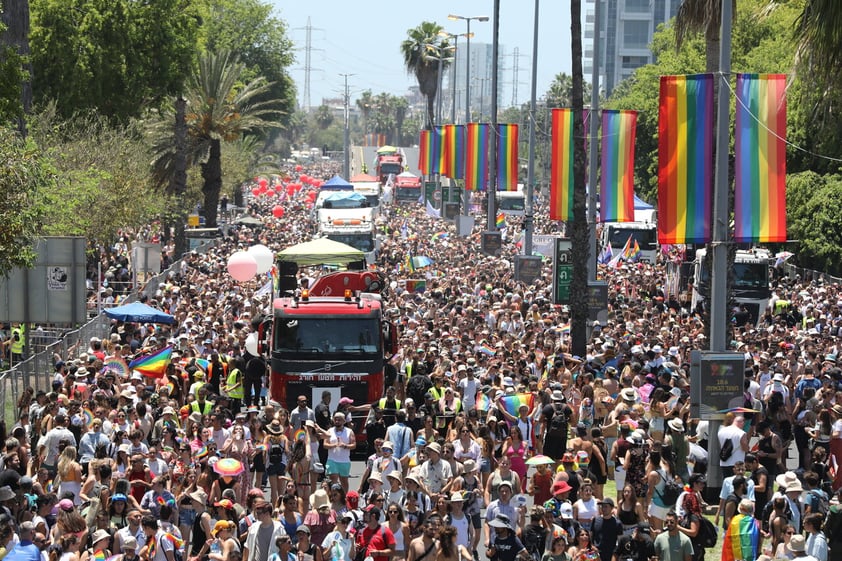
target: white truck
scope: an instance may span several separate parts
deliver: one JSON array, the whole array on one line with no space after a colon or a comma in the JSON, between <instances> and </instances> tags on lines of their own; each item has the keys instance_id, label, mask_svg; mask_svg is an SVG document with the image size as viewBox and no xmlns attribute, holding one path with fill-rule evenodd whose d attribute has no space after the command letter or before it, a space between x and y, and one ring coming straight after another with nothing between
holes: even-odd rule
<instances>
[{"instance_id":1,"label":"white truck","mask_svg":"<svg viewBox=\"0 0 842 561\"><path fill-rule=\"evenodd\" d=\"M524 184L518 183L516 191L500 191L496 193L496 199L497 209L504 214L514 216L523 216L525 213L525 201Z\"/></svg>"},{"instance_id":2,"label":"white truck","mask_svg":"<svg viewBox=\"0 0 842 561\"><path fill-rule=\"evenodd\" d=\"M320 237L324 237L353 247L364 252L367 264L373 264L376 260L380 244L376 234L375 217L375 209L367 207L363 208L322 208L317 211L318 221L317 231Z\"/></svg>"},{"instance_id":3,"label":"white truck","mask_svg":"<svg viewBox=\"0 0 842 561\"><path fill-rule=\"evenodd\" d=\"M748 311L758 324L767 309L771 295L770 284L770 264L771 254L768 250L761 248L754 248L749 250L737 250L734 263L733 280L729 299L739 306L745 306ZM706 248L697 250L693 264L692 307L693 311L699 306L707 308L710 289L710 278L704 264Z\"/></svg>"},{"instance_id":4,"label":"white truck","mask_svg":"<svg viewBox=\"0 0 842 561\"><path fill-rule=\"evenodd\" d=\"M374 209L375 217L381 213L382 195L382 186L375 176L361 175L352 177L350 181L353 185L354 192L361 194L366 198L369 208Z\"/></svg>"}]
</instances>

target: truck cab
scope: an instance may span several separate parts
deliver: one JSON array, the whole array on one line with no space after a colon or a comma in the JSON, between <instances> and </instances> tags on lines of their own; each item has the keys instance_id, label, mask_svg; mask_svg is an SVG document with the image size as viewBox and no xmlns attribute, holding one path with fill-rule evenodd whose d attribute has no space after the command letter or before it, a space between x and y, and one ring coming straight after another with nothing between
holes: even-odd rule
<instances>
[{"instance_id":1,"label":"truck cab","mask_svg":"<svg viewBox=\"0 0 842 561\"><path fill-rule=\"evenodd\" d=\"M395 201L398 203L418 202L421 198L422 194L422 189L421 178L408 172L404 172L395 177Z\"/></svg>"}]
</instances>

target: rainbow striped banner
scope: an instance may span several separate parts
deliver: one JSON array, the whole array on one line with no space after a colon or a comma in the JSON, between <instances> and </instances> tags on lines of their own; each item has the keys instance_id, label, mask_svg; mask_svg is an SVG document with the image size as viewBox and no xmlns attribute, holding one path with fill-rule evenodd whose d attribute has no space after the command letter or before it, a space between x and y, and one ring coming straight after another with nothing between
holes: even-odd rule
<instances>
[{"instance_id":1,"label":"rainbow striped banner","mask_svg":"<svg viewBox=\"0 0 842 561\"><path fill-rule=\"evenodd\" d=\"M722 561L752 560L757 558L760 553L759 549L760 543L760 525L758 520L753 517L742 514L737 514L731 520L725 534L722 552Z\"/></svg>"},{"instance_id":2,"label":"rainbow striped banner","mask_svg":"<svg viewBox=\"0 0 842 561\"><path fill-rule=\"evenodd\" d=\"M518 180L518 124L497 124L497 191L516 191Z\"/></svg>"},{"instance_id":3,"label":"rainbow striped banner","mask_svg":"<svg viewBox=\"0 0 842 561\"><path fill-rule=\"evenodd\" d=\"M682 76L661 76L660 88L659 122L658 221L658 240L660 244L708 243L711 238L711 206L713 183L714 78L712 74L699 74Z\"/></svg>"},{"instance_id":4,"label":"rainbow striped banner","mask_svg":"<svg viewBox=\"0 0 842 561\"><path fill-rule=\"evenodd\" d=\"M431 165L431 154L430 135L430 131L426 130L420 130L419 149L419 158L418 167L422 174L423 175L428 175Z\"/></svg>"},{"instance_id":5,"label":"rainbow striped banner","mask_svg":"<svg viewBox=\"0 0 842 561\"><path fill-rule=\"evenodd\" d=\"M516 417L519 415L519 408L525 404L531 412L532 410L534 402L534 395L530 393L520 393L518 394L501 396L500 401L506 411Z\"/></svg>"},{"instance_id":6,"label":"rainbow striped banner","mask_svg":"<svg viewBox=\"0 0 842 561\"><path fill-rule=\"evenodd\" d=\"M506 220L505 213L501 212L496 215L496 219L495 224L497 229L501 229L505 227L506 225Z\"/></svg>"},{"instance_id":7,"label":"rainbow striped banner","mask_svg":"<svg viewBox=\"0 0 842 561\"><path fill-rule=\"evenodd\" d=\"M446 175L453 179L463 179L465 176L465 167L466 133L464 125L455 125L445 125L445 156L447 163L446 167L447 171Z\"/></svg>"},{"instance_id":8,"label":"rainbow striped banner","mask_svg":"<svg viewBox=\"0 0 842 561\"><path fill-rule=\"evenodd\" d=\"M436 125L430 133L431 163L430 174L447 174L447 162L445 156L445 127Z\"/></svg>"},{"instance_id":9,"label":"rainbow striped banner","mask_svg":"<svg viewBox=\"0 0 842 561\"><path fill-rule=\"evenodd\" d=\"M468 123L466 131L465 189L471 191L485 191L488 185L489 165L489 159L488 152L490 139L489 130L491 125L480 123Z\"/></svg>"},{"instance_id":10,"label":"rainbow striped banner","mask_svg":"<svg viewBox=\"0 0 842 561\"><path fill-rule=\"evenodd\" d=\"M637 111L604 110L602 117L600 200L600 222L628 222L634 220L634 158Z\"/></svg>"},{"instance_id":11,"label":"rainbow striped banner","mask_svg":"<svg viewBox=\"0 0 842 561\"><path fill-rule=\"evenodd\" d=\"M475 409L488 412L490 409L492 404L491 400L488 395L479 390L476 395L475 402Z\"/></svg>"},{"instance_id":12,"label":"rainbow striped banner","mask_svg":"<svg viewBox=\"0 0 842 561\"><path fill-rule=\"evenodd\" d=\"M171 359L173 349L172 346L167 346L157 351L148 355L137 358L129 363L129 368L141 373L144 376L155 378L160 378L164 376Z\"/></svg>"},{"instance_id":13,"label":"rainbow striped banner","mask_svg":"<svg viewBox=\"0 0 842 561\"><path fill-rule=\"evenodd\" d=\"M573 121L573 113L571 109L552 109L551 170L550 195L550 220L556 220L567 221L572 219L574 180L573 166L574 162Z\"/></svg>"},{"instance_id":14,"label":"rainbow striped banner","mask_svg":"<svg viewBox=\"0 0 842 561\"><path fill-rule=\"evenodd\" d=\"M735 241L739 243L754 242L766 243L775 242L785 242L787 238L786 225L786 76L782 74L737 74L737 93L735 139L736 184L735 195Z\"/></svg>"}]
</instances>

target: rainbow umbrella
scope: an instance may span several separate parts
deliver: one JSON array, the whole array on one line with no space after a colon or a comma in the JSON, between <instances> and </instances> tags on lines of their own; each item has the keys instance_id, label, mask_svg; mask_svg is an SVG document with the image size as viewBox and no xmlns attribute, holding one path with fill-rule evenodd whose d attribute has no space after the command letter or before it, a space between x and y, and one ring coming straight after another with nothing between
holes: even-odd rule
<instances>
[{"instance_id":1,"label":"rainbow umbrella","mask_svg":"<svg viewBox=\"0 0 842 561\"><path fill-rule=\"evenodd\" d=\"M127 378L130 374L130 371L126 362L121 358L117 357L108 358L104 363L102 371L109 370L113 371L118 376Z\"/></svg>"},{"instance_id":2,"label":"rainbow umbrella","mask_svg":"<svg viewBox=\"0 0 842 561\"><path fill-rule=\"evenodd\" d=\"M720 413L759 413L760 411L748 408L742 407L736 407L732 408L724 409L717 411Z\"/></svg>"},{"instance_id":3,"label":"rainbow umbrella","mask_svg":"<svg viewBox=\"0 0 842 561\"><path fill-rule=\"evenodd\" d=\"M556 463L553 459L547 456L543 455L536 455L526 461L526 464L531 466L544 465L550 465Z\"/></svg>"},{"instance_id":4,"label":"rainbow umbrella","mask_svg":"<svg viewBox=\"0 0 842 561\"><path fill-rule=\"evenodd\" d=\"M240 475L244 470L244 466L240 461L233 458L222 458L214 464L213 468L216 473L222 477L235 477Z\"/></svg>"}]
</instances>

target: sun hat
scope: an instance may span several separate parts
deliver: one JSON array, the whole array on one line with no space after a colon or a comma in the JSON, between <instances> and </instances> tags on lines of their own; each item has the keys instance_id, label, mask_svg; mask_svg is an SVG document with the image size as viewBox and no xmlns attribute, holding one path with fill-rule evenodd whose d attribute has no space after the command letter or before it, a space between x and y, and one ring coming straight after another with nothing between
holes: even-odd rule
<instances>
[{"instance_id":1,"label":"sun hat","mask_svg":"<svg viewBox=\"0 0 842 561\"><path fill-rule=\"evenodd\" d=\"M463 502L464 498L461 492L457 491L452 493L450 499L451 503L456 502Z\"/></svg>"},{"instance_id":2,"label":"sun hat","mask_svg":"<svg viewBox=\"0 0 842 561\"><path fill-rule=\"evenodd\" d=\"M234 523L230 521L226 520L219 520L214 526L212 530L212 534L215 538L221 530L229 529L233 529Z\"/></svg>"},{"instance_id":3,"label":"sun hat","mask_svg":"<svg viewBox=\"0 0 842 561\"><path fill-rule=\"evenodd\" d=\"M510 519L509 517L503 514L497 514L493 520L488 523L489 526L495 528L503 528L507 529L511 531L513 530Z\"/></svg>"},{"instance_id":4,"label":"sun hat","mask_svg":"<svg viewBox=\"0 0 842 561\"><path fill-rule=\"evenodd\" d=\"M282 434L282 429L280 423L277 419L273 419L272 422L267 425L266 430L269 434L276 436Z\"/></svg>"},{"instance_id":5,"label":"sun hat","mask_svg":"<svg viewBox=\"0 0 842 561\"><path fill-rule=\"evenodd\" d=\"M478 468L477 463L472 459L467 459L463 464L463 469L465 473L471 473L477 470Z\"/></svg>"},{"instance_id":6,"label":"sun hat","mask_svg":"<svg viewBox=\"0 0 842 561\"><path fill-rule=\"evenodd\" d=\"M789 551L794 552L806 552L806 541L802 534L796 534L792 536L792 537L786 547Z\"/></svg>"},{"instance_id":7,"label":"sun hat","mask_svg":"<svg viewBox=\"0 0 842 561\"><path fill-rule=\"evenodd\" d=\"M128 549L133 550L137 550L137 539L133 536L125 536L122 540L122 549L124 550Z\"/></svg>"},{"instance_id":8,"label":"sun hat","mask_svg":"<svg viewBox=\"0 0 842 561\"><path fill-rule=\"evenodd\" d=\"M427 449L437 453L441 454L442 450L440 445L436 442L432 442L426 445Z\"/></svg>"},{"instance_id":9,"label":"sun hat","mask_svg":"<svg viewBox=\"0 0 842 561\"><path fill-rule=\"evenodd\" d=\"M96 544L98 542L103 540L110 539L111 536L107 530L103 529L99 529L92 535L91 542L92 544Z\"/></svg>"},{"instance_id":10,"label":"sun hat","mask_svg":"<svg viewBox=\"0 0 842 561\"><path fill-rule=\"evenodd\" d=\"M667 424L673 430L677 432L684 432L684 426L683 421L679 418L674 418L669 420Z\"/></svg>"},{"instance_id":11,"label":"sun hat","mask_svg":"<svg viewBox=\"0 0 842 561\"><path fill-rule=\"evenodd\" d=\"M191 498L191 499L203 505L203 506L207 504L207 494L201 490L197 490L187 495Z\"/></svg>"},{"instance_id":12,"label":"sun hat","mask_svg":"<svg viewBox=\"0 0 842 561\"><path fill-rule=\"evenodd\" d=\"M310 505L313 510L318 510L324 507L330 507L330 500L327 492L323 489L318 489L311 495L310 500Z\"/></svg>"},{"instance_id":13,"label":"sun hat","mask_svg":"<svg viewBox=\"0 0 842 561\"><path fill-rule=\"evenodd\" d=\"M554 495L571 491L572 487L565 481L556 481L553 485L551 489L551 494Z\"/></svg>"}]
</instances>

